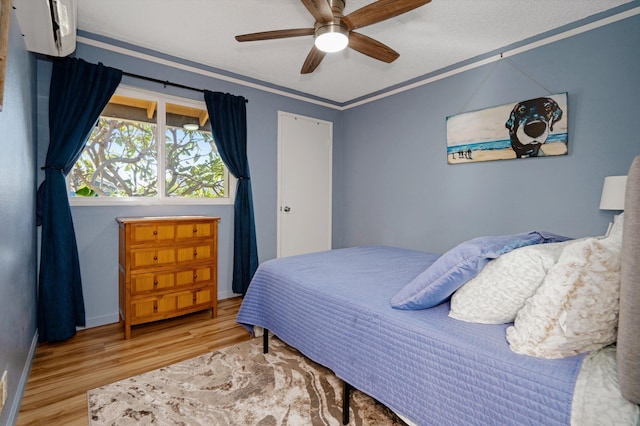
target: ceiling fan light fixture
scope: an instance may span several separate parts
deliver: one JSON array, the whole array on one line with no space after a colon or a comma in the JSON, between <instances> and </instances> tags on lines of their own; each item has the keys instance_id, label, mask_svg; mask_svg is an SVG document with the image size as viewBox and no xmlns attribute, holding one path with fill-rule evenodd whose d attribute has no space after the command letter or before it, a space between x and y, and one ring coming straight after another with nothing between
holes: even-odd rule
<instances>
[{"instance_id":1,"label":"ceiling fan light fixture","mask_svg":"<svg viewBox=\"0 0 640 426\"><path fill-rule=\"evenodd\" d=\"M340 51L344 49L348 46L349 39L348 38L348 31L344 26L334 23L329 24L318 27L315 32L315 46L320 50L324 52L331 53Z\"/></svg>"}]
</instances>

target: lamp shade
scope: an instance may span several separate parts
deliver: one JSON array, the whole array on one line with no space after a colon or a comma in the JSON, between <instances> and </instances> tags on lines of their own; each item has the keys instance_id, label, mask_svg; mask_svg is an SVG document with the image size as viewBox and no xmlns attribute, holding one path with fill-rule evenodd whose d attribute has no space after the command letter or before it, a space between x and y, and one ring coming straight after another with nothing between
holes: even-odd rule
<instances>
[{"instance_id":1,"label":"lamp shade","mask_svg":"<svg viewBox=\"0 0 640 426\"><path fill-rule=\"evenodd\" d=\"M625 193L627 176L609 176L605 177L599 209L606 210L624 210L625 198Z\"/></svg>"}]
</instances>

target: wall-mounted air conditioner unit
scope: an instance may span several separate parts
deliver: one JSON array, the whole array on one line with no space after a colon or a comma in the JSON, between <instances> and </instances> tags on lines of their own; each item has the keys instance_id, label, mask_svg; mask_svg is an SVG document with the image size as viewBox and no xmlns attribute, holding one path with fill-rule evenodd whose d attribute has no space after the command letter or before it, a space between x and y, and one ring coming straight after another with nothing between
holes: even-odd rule
<instances>
[{"instance_id":1,"label":"wall-mounted air conditioner unit","mask_svg":"<svg viewBox=\"0 0 640 426\"><path fill-rule=\"evenodd\" d=\"M24 37L27 50L47 55L63 57L72 53L76 46L76 34L77 0L13 0L19 27Z\"/></svg>"}]
</instances>

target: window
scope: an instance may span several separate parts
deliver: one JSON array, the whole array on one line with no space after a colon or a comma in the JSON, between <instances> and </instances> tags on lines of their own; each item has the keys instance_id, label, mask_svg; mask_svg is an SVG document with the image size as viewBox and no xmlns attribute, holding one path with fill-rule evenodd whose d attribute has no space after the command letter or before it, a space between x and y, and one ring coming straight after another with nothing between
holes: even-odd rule
<instances>
[{"instance_id":1,"label":"window","mask_svg":"<svg viewBox=\"0 0 640 426\"><path fill-rule=\"evenodd\" d=\"M210 128L208 113L205 103L119 87L100 117L86 144L85 148L67 178L71 203L76 205L117 204L121 202L147 204L202 203L227 204L233 203L229 182L229 174L216 149Z\"/></svg>"}]
</instances>

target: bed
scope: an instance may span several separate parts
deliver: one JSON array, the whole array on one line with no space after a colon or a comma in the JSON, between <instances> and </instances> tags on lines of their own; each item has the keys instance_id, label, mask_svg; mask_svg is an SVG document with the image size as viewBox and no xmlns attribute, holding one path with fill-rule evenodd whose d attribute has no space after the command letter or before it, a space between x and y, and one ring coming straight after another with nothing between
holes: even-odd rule
<instances>
[{"instance_id":1,"label":"bed","mask_svg":"<svg viewBox=\"0 0 640 426\"><path fill-rule=\"evenodd\" d=\"M268 330L312 360L331 369L342 380L386 405L409 423L421 425L471 424L533 424L537 425L638 424L640 396L640 314L637 308L640 298L640 268L637 261L640 248L640 156L629 169L625 210L608 236L569 240L539 231L507 236L478 238L464 243L441 256L412 250L380 246L355 247L266 261L257 270L236 319L252 332L258 327ZM496 291L497 278L509 277L521 287ZM523 264L532 269L521 272Z\"/></svg>"}]
</instances>

